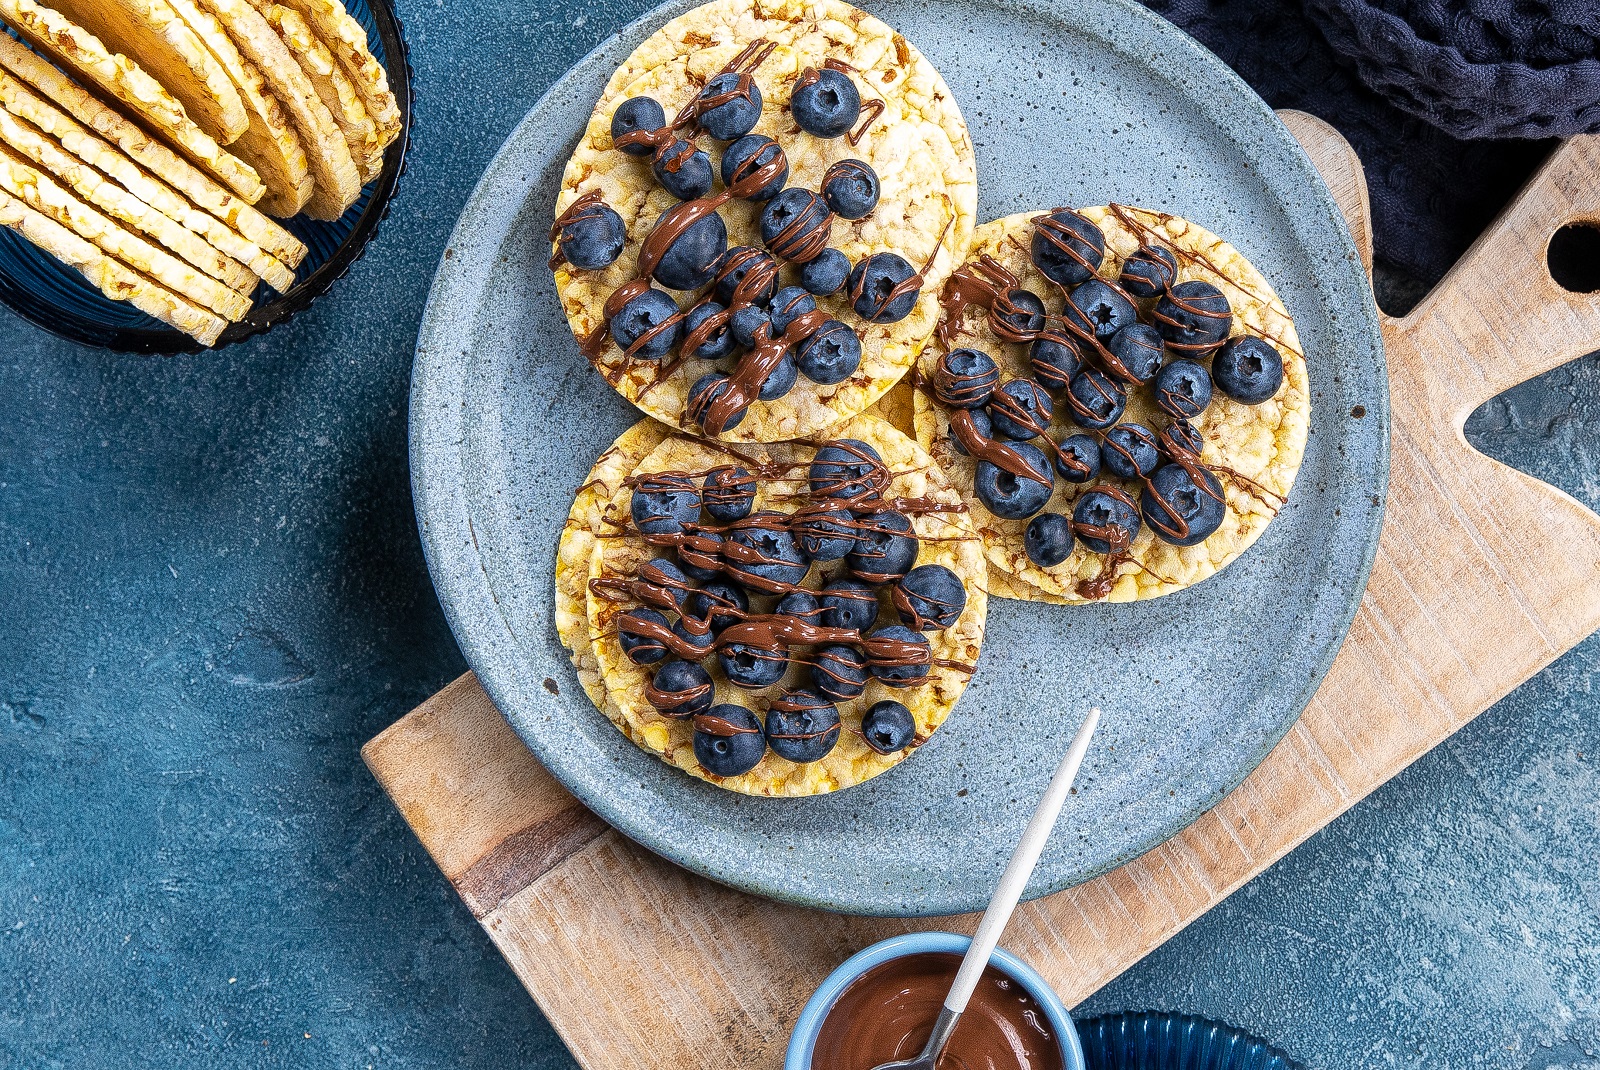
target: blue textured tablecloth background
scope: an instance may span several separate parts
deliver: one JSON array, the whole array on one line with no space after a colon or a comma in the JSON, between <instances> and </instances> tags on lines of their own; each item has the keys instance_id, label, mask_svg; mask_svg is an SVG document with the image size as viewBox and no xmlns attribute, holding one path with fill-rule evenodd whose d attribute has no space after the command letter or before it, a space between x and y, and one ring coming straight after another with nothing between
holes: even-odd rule
<instances>
[{"instance_id":1,"label":"blue textured tablecloth background","mask_svg":"<svg viewBox=\"0 0 1600 1070\"><path fill-rule=\"evenodd\" d=\"M405 407L413 338L432 269L461 204L499 141L560 72L644 5L402 2L419 78L416 146L400 203L364 262L308 315L258 341L217 354L161 360L121 358L73 347L0 316L0 1068L566 1067L570 1057L359 762L358 745L464 669L434 600L415 535L405 462ZM1593 692L1600 641L1590 640L1094 998L1088 1010L1159 1006L1227 1018L1275 1039L1313 1065L1600 1069L1600 735ZM1600 371L1591 357L1516 390L1474 417L1472 438L1486 450L1600 506Z\"/></svg>"}]
</instances>

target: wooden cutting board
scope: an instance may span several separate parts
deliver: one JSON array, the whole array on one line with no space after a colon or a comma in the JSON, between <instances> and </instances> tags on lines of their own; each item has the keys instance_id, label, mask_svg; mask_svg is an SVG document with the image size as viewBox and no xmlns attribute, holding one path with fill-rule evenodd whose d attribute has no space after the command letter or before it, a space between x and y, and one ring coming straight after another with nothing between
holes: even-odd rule
<instances>
[{"instance_id":1,"label":"wooden cutting board","mask_svg":"<svg viewBox=\"0 0 1600 1070\"><path fill-rule=\"evenodd\" d=\"M1565 223L1600 220L1600 136L1569 140L1426 300L1404 319L1383 318L1391 387L1392 471L1386 518L1368 588L1342 650L1299 723L1241 786L1174 839L1102 877L1023 907L1004 943L1034 965L1074 1006L1600 626L1600 518L1567 495L1475 452L1461 434L1466 417L1483 402L1526 379L1600 347L1600 294L1568 294L1550 278L1544 255L1549 237ZM970 931L975 918L904 920L841 917L755 898L692 876L638 847L587 811L537 764L469 673L367 744L362 755L434 859L497 944L581 1064L588 1068L779 1067L791 1025L818 982L850 953L887 935L924 927ZM1286 111L1282 116L1327 181L1370 268L1371 223L1359 160L1333 128L1308 115Z\"/></svg>"}]
</instances>

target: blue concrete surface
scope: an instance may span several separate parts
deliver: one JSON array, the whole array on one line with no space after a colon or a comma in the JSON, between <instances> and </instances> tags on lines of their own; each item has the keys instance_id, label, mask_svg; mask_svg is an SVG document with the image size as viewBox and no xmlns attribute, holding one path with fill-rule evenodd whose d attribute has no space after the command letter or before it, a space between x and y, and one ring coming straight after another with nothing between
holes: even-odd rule
<instances>
[{"instance_id":1,"label":"blue concrete surface","mask_svg":"<svg viewBox=\"0 0 1600 1070\"><path fill-rule=\"evenodd\" d=\"M459 207L495 146L555 76L643 4L402 4L418 71L417 145L401 201L367 258L313 311L262 339L218 354L163 360L120 358L72 347L0 316L0 1068L568 1067L570 1057L359 762L358 746L464 668L428 584L414 530L405 466L405 405L412 340L433 265ZM1232 1019L1279 1041L1313 1065L1600 1069L1600 733L1593 691L1600 641L1591 639L1093 999L1087 1010L1159 1006ZM1592 357L1511 392L1473 418L1472 438L1491 452L1600 506L1600 367Z\"/></svg>"}]
</instances>

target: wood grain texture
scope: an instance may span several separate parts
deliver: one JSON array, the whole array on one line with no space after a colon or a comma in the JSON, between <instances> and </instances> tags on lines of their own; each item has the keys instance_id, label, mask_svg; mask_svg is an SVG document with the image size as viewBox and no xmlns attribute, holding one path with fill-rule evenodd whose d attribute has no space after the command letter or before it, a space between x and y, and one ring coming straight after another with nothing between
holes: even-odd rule
<instances>
[{"instance_id":1,"label":"wood grain texture","mask_svg":"<svg viewBox=\"0 0 1600 1070\"><path fill-rule=\"evenodd\" d=\"M1600 219L1600 138L1569 141L1443 282L1409 317L1383 320L1392 391L1393 459L1387 517L1368 588L1341 654L1297 725L1240 787L1174 839L1099 879L1020 908L1005 940L1075 1005L1600 625L1600 519L1563 493L1475 453L1461 435L1466 415L1497 392L1600 346L1600 295L1568 294L1551 282L1543 260L1548 237L1567 221ZM975 917L906 921L839 917L750 897L680 871L593 820L537 766L468 675L367 745L365 759L581 1062L591 1068L778 1067L791 1025L812 989L846 955L883 936L923 927L970 931ZM1285 112L1284 119L1328 181L1370 266L1371 233L1359 160L1332 128L1308 116Z\"/></svg>"}]
</instances>

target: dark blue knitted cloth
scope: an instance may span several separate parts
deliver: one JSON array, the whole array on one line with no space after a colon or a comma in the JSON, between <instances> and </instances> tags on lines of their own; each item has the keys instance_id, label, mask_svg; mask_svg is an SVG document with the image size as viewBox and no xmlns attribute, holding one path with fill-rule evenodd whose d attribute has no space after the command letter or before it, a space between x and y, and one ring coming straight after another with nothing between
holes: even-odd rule
<instances>
[{"instance_id":1,"label":"dark blue knitted cloth","mask_svg":"<svg viewBox=\"0 0 1600 1070\"><path fill-rule=\"evenodd\" d=\"M1352 64L1362 82L1398 107L1460 138L1563 137L1600 131L1600 6L1589 0L1306 0L1306 11L1335 51Z\"/></svg>"},{"instance_id":2,"label":"dark blue knitted cloth","mask_svg":"<svg viewBox=\"0 0 1600 1070\"><path fill-rule=\"evenodd\" d=\"M1142 0L1147 6L1185 30L1221 57L1274 107L1302 109L1329 121L1353 144L1364 163L1372 204L1377 255L1381 262L1427 285L1437 280L1457 259L1551 150L1554 140L1461 140L1367 84L1357 73L1358 65L1337 51L1298 0ZM1471 0L1473 7L1508 4L1511 0ZM1465 0L1455 0L1448 6L1466 9ZM1407 0L1384 0L1397 8Z\"/></svg>"}]
</instances>

